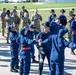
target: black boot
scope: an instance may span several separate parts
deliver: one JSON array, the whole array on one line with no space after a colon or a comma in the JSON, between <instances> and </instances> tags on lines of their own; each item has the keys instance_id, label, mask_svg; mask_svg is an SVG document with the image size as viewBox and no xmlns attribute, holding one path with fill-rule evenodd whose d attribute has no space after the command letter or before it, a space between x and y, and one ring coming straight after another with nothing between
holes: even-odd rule
<instances>
[{"instance_id":1,"label":"black boot","mask_svg":"<svg viewBox=\"0 0 76 75\"><path fill-rule=\"evenodd\" d=\"M39 75L42 75L42 71L39 71Z\"/></svg>"},{"instance_id":2,"label":"black boot","mask_svg":"<svg viewBox=\"0 0 76 75\"><path fill-rule=\"evenodd\" d=\"M19 66L15 66L15 69L19 69Z\"/></svg>"},{"instance_id":3,"label":"black boot","mask_svg":"<svg viewBox=\"0 0 76 75\"><path fill-rule=\"evenodd\" d=\"M15 69L10 69L10 72L14 72L17 73L19 71Z\"/></svg>"},{"instance_id":4,"label":"black boot","mask_svg":"<svg viewBox=\"0 0 76 75\"><path fill-rule=\"evenodd\" d=\"M34 59L33 58L32 63L40 63Z\"/></svg>"},{"instance_id":5,"label":"black boot","mask_svg":"<svg viewBox=\"0 0 76 75\"><path fill-rule=\"evenodd\" d=\"M75 55L75 53L72 49L71 54L74 55Z\"/></svg>"}]
</instances>

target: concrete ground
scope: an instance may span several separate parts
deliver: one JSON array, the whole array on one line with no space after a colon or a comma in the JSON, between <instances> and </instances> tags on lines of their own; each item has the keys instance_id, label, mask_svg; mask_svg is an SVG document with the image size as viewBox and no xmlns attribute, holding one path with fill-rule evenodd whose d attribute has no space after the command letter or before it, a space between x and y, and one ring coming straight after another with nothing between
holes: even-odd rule
<instances>
[{"instance_id":1,"label":"concrete ground","mask_svg":"<svg viewBox=\"0 0 76 75\"><path fill-rule=\"evenodd\" d=\"M1 33L0 36L0 75L20 75L17 73L11 73L10 70L10 48L9 44L6 44L6 39L5 38L1 36ZM71 52L72 51L68 48L66 48L65 53L65 64L64 71L64 75L76 75L76 55L71 55L70 51ZM38 64L32 63L31 66L31 70L29 75L38 75L39 71L38 73ZM43 73L43 75L48 75L49 73L47 62L47 60L45 59ZM38 60L37 56L38 58L38 52L36 48L35 51L36 60ZM75 51L76 53L76 50Z\"/></svg>"}]
</instances>

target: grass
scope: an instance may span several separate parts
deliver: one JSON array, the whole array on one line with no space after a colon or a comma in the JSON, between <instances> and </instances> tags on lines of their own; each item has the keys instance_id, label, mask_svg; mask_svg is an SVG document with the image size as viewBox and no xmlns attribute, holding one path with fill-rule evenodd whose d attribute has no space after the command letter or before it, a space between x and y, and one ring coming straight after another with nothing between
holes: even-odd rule
<instances>
[{"instance_id":1,"label":"grass","mask_svg":"<svg viewBox=\"0 0 76 75\"><path fill-rule=\"evenodd\" d=\"M8 9L12 10L14 8L12 7L16 5L18 8L18 10L21 10L21 8L24 4L26 8L27 9L33 9L46 8L61 8L65 7L63 8L68 7L76 7L76 3L47 3L39 4L39 5L35 3L20 3L14 4L8 3L10 4L6 3L0 3L0 10L2 7L6 7L6 9ZM49 10L43 10L39 11L39 14L41 14L43 19L41 23L41 25L43 22L47 21L48 17L50 14ZM57 15L57 17L60 13L60 9L59 9L55 10L55 11ZM68 18L69 9L66 9L66 13L65 14L67 17ZM30 17L31 19L31 15L33 14L33 11L29 11ZM22 26L22 24L20 24L20 29ZM65 36L66 37L68 37L67 33ZM66 27L68 28L68 24L69 25L68 23ZM43 29L42 25L41 26L41 29ZM0 26L0 30L1 32L1 28ZM74 9L76 10L76 8ZM74 12L76 13L76 11ZM19 14L19 13L18 12L18 14Z\"/></svg>"},{"instance_id":2,"label":"grass","mask_svg":"<svg viewBox=\"0 0 76 75\"><path fill-rule=\"evenodd\" d=\"M13 9L14 6L17 6L19 11L23 5L27 8L25 9L33 9L46 8L56 8L69 7L76 7L76 3L44 3L40 4L34 3L0 3L0 9L2 9L2 7L5 7L10 10Z\"/></svg>"}]
</instances>

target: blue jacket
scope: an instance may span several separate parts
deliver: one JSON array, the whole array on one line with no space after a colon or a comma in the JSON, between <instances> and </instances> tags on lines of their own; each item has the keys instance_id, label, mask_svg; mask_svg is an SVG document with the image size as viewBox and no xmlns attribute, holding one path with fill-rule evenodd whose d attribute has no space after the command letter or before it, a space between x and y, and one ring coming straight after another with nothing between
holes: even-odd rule
<instances>
[{"instance_id":1,"label":"blue jacket","mask_svg":"<svg viewBox=\"0 0 76 75\"><path fill-rule=\"evenodd\" d=\"M76 21L74 19L71 24L71 31L76 32Z\"/></svg>"},{"instance_id":2,"label":"blue jacket","mask_svg":"<svg viewBox=\"0 0 76 75\"><path fill-rule=\"evenodd\" d=\"M51 28L50 29L53 35L54 34L58 34L59 30L62 29L63 29L63 27L59 25L54 22L49 23L51 24Z\"/></svg>"},{"instance_id":3,"label":"blue jacket","mask_svg":"<svg viewBox=\"0 0 76 75\"><path fill-rule=\"evenodd\" d=\"M60 24L61 22L62 26L66 26L67 22L67 20L66 16L61 15L58 17L60 20Z\"/></svg>"},{"instance_id":4,"label":"blue jacket","mask_svg":"<svg viewBox=\"0 0 76 75\"><path fill-rule=\"evenodd\" d=\"M49 37L49 36L53 34L50 32L47 33L47 34L43 32L40 32L37 36L36 40L39 41L37 40L42 39L42 41L43 41ZM50 42L49 44L48 42L45 46L41 46L43 47L43 51L46 52L50 52L51 50ZM40 47L38 46L37 46L38 48Z\"/></svg>"},{"instance_id":5,"label":"blue jacket","mask_svg":"<svg viewBox=\"0 0 76 75\"><path fill-rule=\"evenodd\" d=\"M16 32L10 32L9 38L10 36L10 43L11 41L10 46L11 50L18 50L19 46L19 45L16 41L18 37L18 33Z\"/></svg>"}]
</instances>

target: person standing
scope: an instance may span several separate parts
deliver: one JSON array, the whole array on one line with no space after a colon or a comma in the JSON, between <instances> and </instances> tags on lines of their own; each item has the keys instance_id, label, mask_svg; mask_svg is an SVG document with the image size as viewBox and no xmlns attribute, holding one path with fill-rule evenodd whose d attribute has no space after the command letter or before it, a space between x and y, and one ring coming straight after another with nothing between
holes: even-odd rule
<instances>
[{"instance_id":1,"label":"person standing","mask_svg":"<svg viewBox=\"0 0 76 75\"><path fill-rule=\"evenodd\" d=\"M13 18L13 22L18 21L19 23L15 24L16 29L19 34L19 28L20 20L19 15L18 17L17 13L15 9L12 13L12 16L11 17Z\"/></svg>"},{"instance_id":2,"label":"person standing","mask_svg":"<svg viewBox=\"0 0 76 75\"><path fill-rule=\"evenodd\" d=\"M1 18L2 24L2 36L4 36L6 25L5 17L6 15L6 8L2 8Z\"/></svg>"},{"instance_id":3,"label":"person standing","mask_svg":"<svg viewBox=\"0 0 76 75\"><path fill-rule=\"evenodd\" d=\"M72 33L71 36L71 42L75 43L76 45L76 15L74 19L71 23L71 27L70 28L72 29L70 29ZM71 54L75 55L74 51L71 51Z\"/></svg>"},{"instance_id":4,"label":"person standing","mask_svg":"<svg viewBox=\"0 0 76 75\"><path fill-rule=\"evenodd\" d=\"M71 33L70 26L71 28L71 23L74 19L75 15L74 15L72 10L70 10L69 13L68 19L69 27L68 38L71 43Z\"/></svg>"},{"instance_id":5,"label":"person standing","mask_svg":"<svg viewBox=\"0 0 76 75\"><path fill-rule=\"evenodd\" d=\"M22 24L24 28L25 25L28 30L29 28L29 26L31 22L29 18L28 19L28 15L25 11L24 16L22 20Z\"/></svg>"},{"instance_id":6,"label":"person standing","mask_svg":"<svg viewBox=\"0 0 76 75\"><path fill-rule=\"evenodd\" d=\"M8 11L5 13L7 13L5 17L6 24L6 28L9 28L7 27L13 24L13 19L10 15L10 10L6 10ZM9 31L7 30L6 34L7 32L7 36L6 39L8 44L9 42Z\"/></svg>"},{"instance_id":7,"label":"person standing","mask_svg":"<svg viewBox=\"0 0 76 75\"><path fill-rule=\"evenodd\" d=\"M11 41L10 46L11 58L10 68L10 72L18 72L18 70L16 69L18 65L18 51L19 45L16 41L18 37L18 34L15 27L13 25L9 25L8 28L9 33L10 32L9 38L10 36L10 43Z\"/></svg>"},{"instance_id":8,"label":"person standing","mask_svg":"<svg viewBox=\"0 0 76 75\"><path fill-rule=\"evenodd\" d=\"M39 13L38 15L38 10L36 9L35 8L34 13L32 16L32 21L33 21L37 31L40 32L41 30L40 25L40 21L42 21L42 17Z\"/></svg>"},{"instance_id":9,"label":"person standing","mask_svg":"<svg viewBox=\"0 0 76 75\"><path fill-rule=\"evenodd\" d=\"M48 37L50 38L48 38L42 42L38 44L41 46L42 45L46 45L49 41L49 43L53 43L49 45L53 47L51 49L50 62L50 71L49 75L64 75L64 61L65 57L64 54L65 52L64 51L66 47L68 47L72 49L73 51L76 47L76 44L75 43L71 43L69 42L65 39L64 38L63 36L68 32L68 29L64 28L65 29L60 29L58 35L57 34L50 36ZM40 42L40 41L39 40L39 42Z\"/></svg>"},{"instance_id":10,"label":"person standing","mask_svg":"<svg viewBox=\"0 0 76 75\"><path fill-rule=\"evenodd\" d=\"M10 14L11 14L12 17L14 11L16 11L17 14L17 6L14 6L14 7Z\"/></svg>"},{"instance_id":11,"label":"person standing","mask_svg":"<svg viewBox=\"0 0 76 75\"><path fill-rule=\"evenodd\" d=\"M60 23L62 27L65 27L67 23L67 19L65 15L64 14L66 11L63 9L60 10L61 14L61 16L60 14L58 18L60 19Z\"/></svg>"},{"instance_id":12,"label":"person standing","mask_svg":"<svg viewBox=\"0 0 76 75\"><path fill-rule=\"evenodd\" d=\"M30 24L29 27L29 28L27 32L28 37L29 37L31 40L36 39L36 37L39 32L37 31L36 30L35 25L34 24ZM35 56L35 49L33 44L31 44L31 53L32 63L38 63L38 61L36 61Z\"/></svg>"},{"instance_id":13,"label":"person standing","mask_svg":"<svg viewBox=\"0 0 76 75\"><path fill-rule=\"evenodd\" d=\"M25 8L25 6L22 6L22 10L20 12L20 19L23 19L25 11L27 14L28 19L29 17L29 13Z\"/></svg>"},{"instance_id":14,"label":"person standing","mask_svg":"<svg viewBox=\"0 0 76 75\"><path fill-rule=\"evenodd\" d=\"M31 62L31 52L30 49L31 51L31 46L29 45L37 43L34 41L36 40L32 40L28 37L27 33L27 31L26 27L24 27L20 30L20 34L19 41L21 47L20 54L20 66L19 75L29 75Z\"/></svg>"},{"instance_id":15,"label":"person standing","mask_svg":"<svg viewBox=\"0 0 76 75\"><path fill-rule=\"evenodd\" d=\"M51 47L49 43L45 44L47 45L38 46L40 45L37 46L39 50L39 75L42 75L43 66L45 58L46 57L47 57L49 69L50 69L50 60L49 62L50 58ZM43 31L38 34L36 39L37 41L38 42L43 41L49 37L49 36L53 34L50 32L50 23L49 22L45 22L44 24L43 22L43 27L44 27Z\"/></svg>"},{"instance_id":16,"label":"person standing","mask_svg":"<svg viewBox=\"0 0 76 75\"><path fill-rule=\"evenodd\" d=\"M48 18L48 22L51 22L53 19L53 15L55 14L55 10L53 9L51 9L50 12L50 16Z\"/></svg>"}]
</instances>

